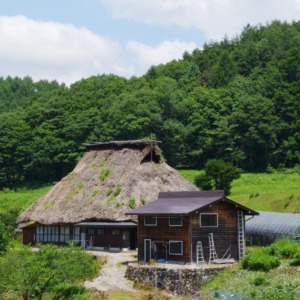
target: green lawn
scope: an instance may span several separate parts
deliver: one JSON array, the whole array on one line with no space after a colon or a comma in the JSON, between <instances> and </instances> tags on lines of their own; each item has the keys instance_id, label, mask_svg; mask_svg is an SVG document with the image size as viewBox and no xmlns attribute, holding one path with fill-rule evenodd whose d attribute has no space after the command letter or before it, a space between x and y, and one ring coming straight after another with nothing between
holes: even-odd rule
<instances>
[{"instance_id":1,"label":"green lawn","mask_svg":"<svg viewBox=\"0 0 300 300\"><path fill-rule=\"evenodd\" d=\"M231 192L229 198L253 209L265 211L290 212L300 212L300 175L296 173L278 173L269 174L263 173L258 174L250 173L242 174L241 178L233 182ZM0 191L0 211L6 210L11 208L23 211L31 204L47 192L53 185L44 185L42 186L31 186L15 189L17 190L8 190ZM179 174L191 182L192 182L199 171L195 170L179 170Z\"/></svg>"},{"instance_id":2,"label":"green lawn","mask_svg":"<svg viewBox=\"0 0 300 300\"><path fill-rule=\"evenodd\" d=\"M42 186L31 186L19 188L15 190L11 190L7 189L0 191L0 212L5 211L9 209L20 210L18 211L23 211L31 204L47 192L52 186L53 185L44 185Z\"/></svg>"},{"instance_id":3,"label":"green lawn","mask_svg":"<svg viewBox=\"0 0 300 300\"><path fill-rule=\"evenodd\" d=\"M178 170L179 174L187 180L193 183L196 176L196 175L200 173L200 171L196 170Z\"/></svg>"},{"instance_id":4,"label":"green lawn","mask_svg":"<svg viewBox=\"0 0 300 300\"><path fill-rule=\"evenodd\" d=\"M300 175L297 173L289 173L279 172L270 174L264 173L245 173L238 179L233 182L231 192L229 198L253 209L258 210L267 211L288 212L292 213L296 212L300 212ZM183 177L192 182L193 182L194 178L199 171L191 170L180 170L179 172Z\"/></svg>"}]
</instances>

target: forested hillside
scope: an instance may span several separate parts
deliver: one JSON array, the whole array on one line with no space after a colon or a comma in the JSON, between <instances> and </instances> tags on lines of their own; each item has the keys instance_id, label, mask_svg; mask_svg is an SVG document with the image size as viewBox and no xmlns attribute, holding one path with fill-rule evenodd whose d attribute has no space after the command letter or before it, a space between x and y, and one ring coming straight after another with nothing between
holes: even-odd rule
<instances>
[{"instance_id":1,"label":"forested hillside","mask_svg":"<svg viewBox=\"0 0 300 300\"><path fill-rule=\"evenodd\" d=\"M232 39L225 38L220 42L207 44L191 53L184 53L181 60L168 63L164 65L152 66L144 76L127 79L113 75L100 75L81 80L68 87L59 83L45 81L33 82L30 77L22 78L0 78L0 189L13 186L24 181L34 181L51 182L59 179L72 170L84 148L83 143L99 141L136 139L154 139L161 140L165 158L171 166L178 168L201 168L209 158L219 158L233 163L248 172L264 171L268 166L275 167L292 167L300 163L300 21L291 24L275 21L265 26L246 26L240 36Z\"/></svg>"}]
</instances>

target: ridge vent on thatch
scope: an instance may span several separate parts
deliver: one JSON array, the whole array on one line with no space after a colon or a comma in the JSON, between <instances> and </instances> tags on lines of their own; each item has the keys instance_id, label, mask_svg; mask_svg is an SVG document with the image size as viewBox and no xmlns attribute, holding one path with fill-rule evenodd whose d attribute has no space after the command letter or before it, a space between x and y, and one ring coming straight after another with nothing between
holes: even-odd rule
<instances>
[{"instance_id":1,"label":"ridge vent on thatch","mask_svg":"<svg viewBox=\"0 0 300 300\"><path fill-rule=\"evenodd\" d=\"M162 143L161 141L149 140L130 140L128 141L120 141L100 142L96 142L89 144L83 144L87 147L86 148L87 151L92 150L119 150L127 148L132 149L137 149L143 151L144 158L141 160L141 164L148 162L150 162L159 163L161 159L161 152L159 147L158 144Z\"/></svg>"},{"instance_id":2,"label":"ridge vent on thatch","mask_svg":"<svg viewBox=\"0 0 300 300\"><path fill-rule=\"evenodd\" d=\"M82 144L86 146L87 150L96 148L99 149L111 149L115 147L118 148L123 148L127 147L132 148L136 148L143 147L149 145L157 145L162 143L161 141L151 140L130 140L126 141L120 141L100 142L96 142L89 144Z\"/></svg>"}]
</instances>

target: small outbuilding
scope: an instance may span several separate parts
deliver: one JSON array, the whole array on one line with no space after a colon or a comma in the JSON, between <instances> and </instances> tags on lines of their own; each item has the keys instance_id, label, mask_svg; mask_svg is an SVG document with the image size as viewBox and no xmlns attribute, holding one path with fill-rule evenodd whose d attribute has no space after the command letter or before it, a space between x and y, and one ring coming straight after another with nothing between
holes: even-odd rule
<instances>
[{"instance_id":1,"label":"small outbuilding","mask_svg":"<svg viewBox=\"0 0 300 300\"><path fill-rule=\"evenodd\" d=\"M234 260L239 260L245 253L245 215L255 216L259 214L255 211L243 206L225 197L224 191L194 191L186 192L161 192L156 200L126 213L126 215L134 215L138 216L138 257L139 261L148 261L155 258L158 262L170 261L179 263L208 262L226 262Z\"/></svg>"},{"instance_id":2,"label":"small outbuilding","mask_svg":"<svg viewBox=\"0 0 300 300\"><path fill-rule=\"evenodd\" d=\"M273 242L278 238L288 238L300 240L300 214L285 213L271 212L266 212L260 211L258 216L254 218L250 218L246 223L246 240L249 245L258 245L262 246L271 244Z\"/></svg>"}]
</instances>

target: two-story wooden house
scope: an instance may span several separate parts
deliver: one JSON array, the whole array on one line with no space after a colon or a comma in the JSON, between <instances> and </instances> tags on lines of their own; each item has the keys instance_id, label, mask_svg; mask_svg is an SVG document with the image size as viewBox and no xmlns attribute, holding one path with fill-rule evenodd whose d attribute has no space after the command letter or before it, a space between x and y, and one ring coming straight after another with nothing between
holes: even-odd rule
<instances>
[{"instance_id":1,"label":"two-story wooden house","mask_svg":"<svg viewBox=\"0 0 300 300\"><path fill-rule=\"evenodd\" d=\"M241 205L225 197L224 191L191 191L189 192L161 192L156 200L135 209L127 213L127 215L138 215L138 257L139 261L149 261L152 257L156 259L186 263L192 263L198 261L216 262L226 258L238 260L245 254L245 215L255 216L259 213Z\"/></svg>"}]
</instances>

